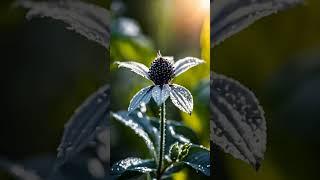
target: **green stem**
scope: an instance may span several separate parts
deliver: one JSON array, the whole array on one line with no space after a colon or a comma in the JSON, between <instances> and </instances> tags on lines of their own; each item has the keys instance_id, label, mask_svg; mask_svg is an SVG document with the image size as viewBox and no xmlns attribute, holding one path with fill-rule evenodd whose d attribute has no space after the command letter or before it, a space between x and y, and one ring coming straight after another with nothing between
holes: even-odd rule
<instances>
[{"instance_id":1,"label":"green stem","mask_svg":"<svg viewBox=\"0 0 320 180\"><path fill-rule=\"evenodd\" d=\"M165 146L165 131L166 127L165 110L165 102L161 105L160 114L160 144L159 157L158 161L159 160L157 172L157 180L160 180L162 175L162 168L164 156Z\"/></svg>"}]
</instances>

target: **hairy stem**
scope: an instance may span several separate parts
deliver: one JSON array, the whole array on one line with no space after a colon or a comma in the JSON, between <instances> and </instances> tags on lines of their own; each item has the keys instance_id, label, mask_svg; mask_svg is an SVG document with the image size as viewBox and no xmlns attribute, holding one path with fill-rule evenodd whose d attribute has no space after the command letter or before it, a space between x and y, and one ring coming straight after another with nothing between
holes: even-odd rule
<instances>
[{"instance_id":1,"label":"hairy stem","mask_svg":"<svg viewBox=\"0 0 320 180\"><path fill-rule=\"evenodd\" d=\"M161 105L160 114L160 142L159 159L157 173L157 180L160 180L162 175L162 168L164 156L165 146L165 131L166 127L165 110L165 102Z\"/></svg>"}]
</instances>

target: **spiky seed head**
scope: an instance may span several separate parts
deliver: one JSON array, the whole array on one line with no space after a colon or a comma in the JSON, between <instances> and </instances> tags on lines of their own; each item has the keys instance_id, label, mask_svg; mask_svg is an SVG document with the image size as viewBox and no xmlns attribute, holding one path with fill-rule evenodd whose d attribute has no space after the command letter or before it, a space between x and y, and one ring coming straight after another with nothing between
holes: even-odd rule
<instances>
[{"instance_id":1,"label":"spiky seed head","mask_svg":"<svg viewBox=\"0 0 320 180\"><path fill-rule=\"evenodd\" d=\"M155 59L152 63L148 73L151 80L157 85L161 85L168 84L172 79L174 75L173 66L173 64L168 60L161 56L160 52L158 52L157 56Z\"/></svg>"}]
</instances>

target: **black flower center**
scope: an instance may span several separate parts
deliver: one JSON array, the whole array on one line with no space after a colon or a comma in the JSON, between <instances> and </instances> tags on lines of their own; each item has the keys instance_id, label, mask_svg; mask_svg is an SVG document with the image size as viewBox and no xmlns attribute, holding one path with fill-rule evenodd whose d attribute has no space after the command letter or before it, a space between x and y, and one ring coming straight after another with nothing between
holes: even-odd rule
<instances>
[{"instance_id":1,"label":"black flower center","mask_svg":"<svg viewBox=\"0 0 320 180\"><path fill-rule=\"evenodd\" d=\"M168 84L171 80L172 79L174 74L173 71L173 66L171 62L160 56L160 57L158 56L152 63L148 73L151 80L157 85L161 85Z\"/></svg>"}]
</instances>

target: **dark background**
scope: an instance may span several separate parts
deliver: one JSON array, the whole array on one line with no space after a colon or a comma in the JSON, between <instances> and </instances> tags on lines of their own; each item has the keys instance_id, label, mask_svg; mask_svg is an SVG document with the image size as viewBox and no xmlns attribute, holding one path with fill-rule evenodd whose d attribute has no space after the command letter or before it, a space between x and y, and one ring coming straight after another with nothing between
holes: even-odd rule
<instances>
[{"instance_id":1,"label":"dark background","mask_svg":"<svg viewBox=\"0 0 320 180\"><path fill-rule=\"evenodd\" d=\"M87 40L81 36L71 31L65 29L66 24L47 18L38 18L28 21L24 17L26 12L24 9L12 7L13 1L1 1L0 6L0 32L1 72L1 114L0 137L0 158L8 159L14 161L22 161L26 162L33 158L46 159L56 157L56 151L62 136L64 126L75 110L90 94L94 92L107 81L107 73L108 69L106 59L108 54L106 49L95 43ZM103 0L101 1L90 1L104 6L109 5L107 1ZM7 175L0 173L0 180L4 179Z\"/></svg>"}]
</instances>

